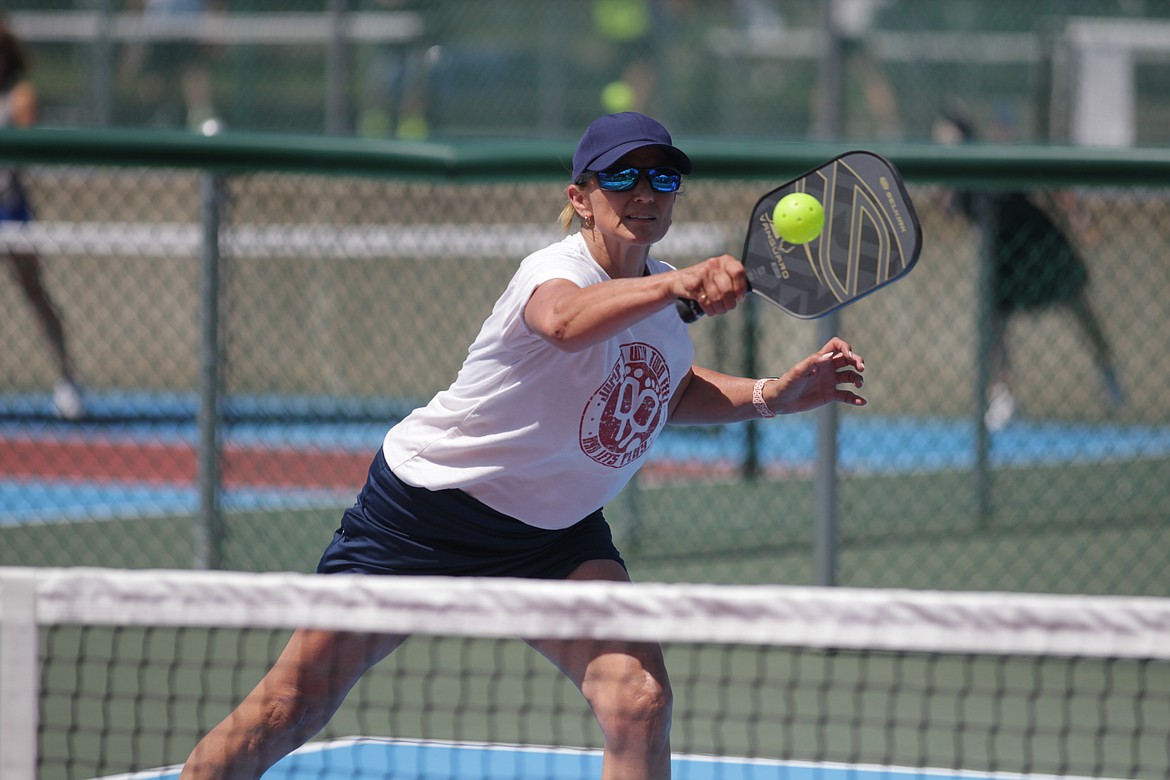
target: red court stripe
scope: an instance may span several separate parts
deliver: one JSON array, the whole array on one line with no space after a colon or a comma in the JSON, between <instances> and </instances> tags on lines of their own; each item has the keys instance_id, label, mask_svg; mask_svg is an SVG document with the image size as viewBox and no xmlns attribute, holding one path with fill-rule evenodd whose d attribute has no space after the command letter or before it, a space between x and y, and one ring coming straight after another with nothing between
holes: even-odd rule
<instances>
[{"instance_id":1,"label":"red court stripe","mask_svg":"<svg viewBox=\"0 0 1170 780\"><path fill-rule=\"evenodd\" d=\"M197 471L196 451L192 446L180 443L93 441L43 441L28 439L0 440L0 474L12 478L134 482L139 483L194 483ZM310 488L335 487L360 488L372 458L370 453L291 449L265 449L253 447L228 446L222 456L223 483L228 486L280 486Z\"/></svg>"}]
</instances>

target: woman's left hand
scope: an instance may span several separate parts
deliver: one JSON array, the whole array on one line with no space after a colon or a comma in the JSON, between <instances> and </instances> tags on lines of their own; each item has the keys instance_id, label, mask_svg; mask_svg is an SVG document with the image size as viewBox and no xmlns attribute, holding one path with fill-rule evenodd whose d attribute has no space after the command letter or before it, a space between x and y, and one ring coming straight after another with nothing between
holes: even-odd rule
<instances>
[{"instance_id":1,"label":"woman's left hand","mask_svg":"<svg viewBox=\"0 0 1170 780\"><path fill-rule=\"evenodd\" d=\"M834 402L858 406L865 406L867 401L848 386L859 389L863 386L864 361L847 343L838 337L833 337L819 350L796 364L776 381L767 383L763 388L764 398L770 408L778 414L803 412Z\"/></svg>"}]
</instances>

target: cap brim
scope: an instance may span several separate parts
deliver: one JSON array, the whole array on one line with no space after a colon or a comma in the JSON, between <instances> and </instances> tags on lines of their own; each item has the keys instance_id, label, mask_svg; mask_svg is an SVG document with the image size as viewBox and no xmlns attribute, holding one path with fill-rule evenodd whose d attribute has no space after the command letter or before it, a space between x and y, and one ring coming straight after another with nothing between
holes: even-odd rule
<instances>
[{"instance_id":1,"label":"cap brim","mask_svg":"<svg viewBox=\"0 0 1170 780\"><path fill-rule=\"evenodd\" d=\"M603 171L613 166L625 155L637 149L651 146L660 148L670 157L672 165L684 174L691 174L693 167L692 162L688 156L676 147L658 142L643 140L637 140L624 143L608 151L594 159L588 166L586 170L595 171Z\"/></svg>"}]
</instances>

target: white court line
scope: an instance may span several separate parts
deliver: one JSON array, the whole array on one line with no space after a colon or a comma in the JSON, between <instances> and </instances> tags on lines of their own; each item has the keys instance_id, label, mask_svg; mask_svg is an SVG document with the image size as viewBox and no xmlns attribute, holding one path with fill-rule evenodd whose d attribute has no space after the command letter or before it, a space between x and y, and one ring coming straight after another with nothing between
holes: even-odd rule
<instances>
[{"instance_id":1,"label":"white court line","mask_svg":"<svg viewBox=\"0 0 1170 780\"><path fill-rule=\"evenodd\" d=\"M279 224L265 225L225 225L221 231L220 247L223 254L237 258L398 259L424 259L435 256L481 259L514 258L518 260L564 236L557 225L447 223L426 225L392 226L376 224L342 225ZM203 227L190 223L0 222L0 247L10 250L35 250L39 255L84 255L94 257L165 257L198 255L202 246ZM687 264L737 248L742 238L743 226L722 221L674 226L652 253L655 257L676 258Z\"/></svg>"}]
</instances>

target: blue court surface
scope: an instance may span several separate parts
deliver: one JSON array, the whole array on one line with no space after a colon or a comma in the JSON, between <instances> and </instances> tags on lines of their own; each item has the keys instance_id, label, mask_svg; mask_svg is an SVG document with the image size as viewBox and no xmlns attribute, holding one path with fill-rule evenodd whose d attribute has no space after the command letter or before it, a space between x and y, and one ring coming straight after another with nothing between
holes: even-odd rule
<instances>
[{"instance_id":1,"label":"blue court surface","mask_svg":"<svg viewBox=\"0 0 1170 780\"><path fill-rule=\"evenodd\" d=\"M342 739L310 745L285 758L264 775L265 780L293 780L298 777L319 780L356 780L360 778L410 778L414 780L533 780L551 778L558 780L594 780L601 776L601 753L591 750L505 746L472 743L426 742L362 737ZM671 766L674 780L912 780L918 778L948 778L952 780L1008 780L1019 775L999 772L994 775L940 770L798 762L754 759L675 755ZM180 768L169 768L112 777L102 780L176 780Z\"/></svg>"},{"instance_id":2,"label":"blue court surface","mask_svg":"<svg viewBox=\"0 0 1170 780\"><path fill-rule=\"evenodd\" d=\"M232 484L222 494L226 510L277 510L289 507L335 507L353 500L366 464L387 431L411 406L400 399L356 400L329 398L232 398L225 403L222 441L226 447L261 449L296 459L299 452L327 452L359 460L352 477L334 484L309 487L297 485ZM0 397L0 449L7 440L91 446L150 444L192 450L198 440L195 397L185 394L108 393L87 396L89 418L74 423L56 420L48 397L35 395ZM93 478L73 473L64 478L0 476L0 526L29 523L87 521L132 517L192 514L198 509L198 490L193 481ZM892 417L863 412L843 414L839 432L838 465L844 474L888 476L970 470L976 465L976 425L971 419ZM1020 420L991 436L990 465L995 468L1054 467L1170 457L1170 426L1099 422ZM648 452L645 473L669 478L676 470L693 479L696 467L718 474L736 470L746 454L745 425L710 427L668 427ZM758 427L758 461L763 468L778 474L811 474L816 458L817 424L813 414L778 418Z\"/></svg>"}]
</instances>

